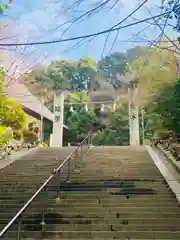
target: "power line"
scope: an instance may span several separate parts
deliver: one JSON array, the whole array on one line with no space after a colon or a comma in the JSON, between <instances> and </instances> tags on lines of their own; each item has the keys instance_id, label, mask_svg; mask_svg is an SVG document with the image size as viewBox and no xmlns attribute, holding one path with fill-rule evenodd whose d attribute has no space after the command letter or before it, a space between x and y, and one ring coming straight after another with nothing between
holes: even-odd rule
<instances>
[{"instance_id":1,"label":"power line","mask_svg":"<svg viewBox=\"0 0 180 240\"><path fill-rule=\"evenodd\" d=\"M122 26L121 26L114 28L114 26L109 29L102 31L85 35L69 38L56 40L46 41L23 43L1 43L0 46L22 46L39 45L51 44L58 43L72 41L90 37L97 36L111 32L121 30L119 29L124 29L150 20L163 16L164 16L171 12L172 11L167 11L167 12L156 15L152 17L151 17L135 22Z\"/></svg>"},{"instance_id":2,"label":"power line","mask_svg":"<svg viewBox=\"0 0 180 240\"><path fill-rule=\"evenodd\" d=\"M122 20L117 24L113 26L110 30L111 30L116 27L117 27L127 20L129 18L141 8L148 0L143 1L137 8L136 8ZM101 54L101 58L103 58L103 56L107 42L110 35L110 31L109 31L104 43L103 50ZM112 50L117 39L118 38L119 30L117 32L111 48L108 53L109 54L111 50Z\"/></svg>"}]
</instances>

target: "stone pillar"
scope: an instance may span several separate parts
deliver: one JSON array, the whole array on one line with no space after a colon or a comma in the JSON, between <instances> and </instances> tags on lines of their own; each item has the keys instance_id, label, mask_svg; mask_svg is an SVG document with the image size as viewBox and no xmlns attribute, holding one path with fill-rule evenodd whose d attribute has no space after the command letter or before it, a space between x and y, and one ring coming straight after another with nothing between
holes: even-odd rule
<instances>
[{"instance_id":1,"label":"stone pillar","mask_svg":"<svg viewBox=\"0 0 180 240\"><path fill-rule=\"evenodd\" d=\"M131 83L128 89L129 99L129 127L130 141L130 145L139 145L140 143L139 126L139 116L138 105L136 103L135 98L137 94L137 84L135 83Z\"/></svg>"},{"instance_id":2,"label":"stone pillar","mask_svg":"<svg viewBox=\"0 0 180 240\"><path fill-rule=\"evenodd\" d=\"M64 93L63 91L61 92L55 92L54 95L54 113L53 130L51 142L51 146L54 147L62 147L63 145L63 134L64 116Z\"/></svg>"}]
</instances>

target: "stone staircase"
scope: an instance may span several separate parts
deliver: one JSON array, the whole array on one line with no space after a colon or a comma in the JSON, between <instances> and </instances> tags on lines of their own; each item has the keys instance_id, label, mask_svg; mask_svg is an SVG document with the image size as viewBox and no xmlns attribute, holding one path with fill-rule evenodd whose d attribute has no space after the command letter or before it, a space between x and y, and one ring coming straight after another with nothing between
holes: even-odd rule
<instances>
[{"instance_id":1,"label":"stone staircase","mask_svg":"<svg viewBox=\"0 0 180 240\"><path fill-rule=\"evenodd\" d=\"M9 222L18 210L20 210L23 206L36 191L45 181L50 175L56 167L58 167L63 160L72 152L76 149L74 148L66 148L56 149L40 149L35 152L30 153L27 155L21 158L7 167L0 170L0 230Z\"/></svg>"},{"instance_id":2,"label":"stone staircase","mask_svg":"<svg viewBox=\"0 0 180 240\"><path fill-rule=\"evenodd\" d=\"M55 240L76 239L146 239L163 239L180 240L180 211L178 202L168 187L165 181L152 161L144 147L93 147L88 154L79 165L80 171L73 172L70 184L66 183L64 178L62 178L61 185L61 201L57 201L56 196L56 179L49 185L48 198L48 202L45 217L45 227L42 232L40 223L41 221L42 196L37 197L23 215L22 224L22 240L57 239ZM32 194L38 185L44 181L48 174L57 163L57 159L53 157L59 155L52 149L37 152L35 160L36 165L40 164L39 171L35 172L36 167L32 163L32 157L28 156L27 161L18 161L0 173L0 187L1 191L0 200L0 229L11 219L13 215ZM16 239L17 229L17 223L15 223L2 239ZM64 155L71 150L65 149Z\"/></svg>"}]
</instances>

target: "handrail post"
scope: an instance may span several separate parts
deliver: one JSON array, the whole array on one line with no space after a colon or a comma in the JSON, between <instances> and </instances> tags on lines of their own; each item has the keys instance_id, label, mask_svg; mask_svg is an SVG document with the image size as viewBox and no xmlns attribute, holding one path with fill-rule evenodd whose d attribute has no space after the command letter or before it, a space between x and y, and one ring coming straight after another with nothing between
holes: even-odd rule
<instances>
[{"instance_id":1,"label":"handrail post","mask_svg":"<svg viewBox=\"0 0 180 240\"><path fill-rule=\"evenodd\" d=\"M57 175L57 193L56 202L60 200L59 191L60 193L60 182L61 174L61 170L62 169L58 170Z\"/></svg>"},{"instance_id":2,"label":"handrail post","mask_svg":"<svg viewBox=\"0 0 180 240\"><path fill-rule=\"evenodd\" d=\"M46 230L45 229L45 213L47 205L48 192L47 187L46 185L43 190L44 190L43 194L43 198L42 201L43 199L42 214L42 219L40 224L42 228L42 231Z\"/></svg>"},{"instance_id":3,"label":"handrail post","mask_svg":"<svg viewBox=\"0 0 180 240\"><path fill-rule=\"evenodd\" d=\"M91 135L89 133L88 138L88 145L87 143L88 147L89 148L90 148L91 142Z\"/></svg>"},{"instance_id":4,"label":"handrail post","mask_svg":"<svg viewBox=\"0 0 180 240\"><path fill-rule=\"evenodd\" d=\"M21 229L22 219L22 215L21 215L18 220L18 224L17 233L17 238L15 239L20 240L21 238Z\"/></svg>"},{"instance_id":5,"label":"handrail post","mask_svg":"<svg viewBox=\"0 0 180 240\"><path fill-rule=\"evenodd\" d=\"M68 160L68 170L67 183L70 183L70 179L71 169L71 156Z\"/></svg>"},{"instance_id":6,"label":"handrail post","mask_svg":"<svg viewBox=\"0 0 180 240\"><path fill-rule=\"evenodd\" d=\"M80 153L81 155L80 158L82 162L83 156L83 154L82 145L79 147L81 148Z\"/></svg>"},{"instance_id":7,"label":"handrail post","mask_svg":"<svg viewBox=\"0 0 180 240\"><path fill-rule=\"evenodd\" d=\"M75 153L75 169L79 168L78 167L78 149Z\"/></svg>"},{"instance_id":8,"label":"handrail post","mask_svg":"<svg viewBox=\"0 0 180 240\"><path fill-rule=\"evenodd\" d=\"M92 145L92 135L90 135L90 148Z\"/></svg>"}]
</instances>

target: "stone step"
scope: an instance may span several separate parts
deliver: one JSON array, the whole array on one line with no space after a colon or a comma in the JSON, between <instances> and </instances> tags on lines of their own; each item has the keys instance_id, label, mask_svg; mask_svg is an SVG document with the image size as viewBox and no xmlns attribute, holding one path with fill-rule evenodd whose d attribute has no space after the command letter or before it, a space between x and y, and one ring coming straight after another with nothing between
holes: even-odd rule
<instances>
[{"instance_id":1,"label":"stone step","mask_svg":"<svg viewBox=\"0 0 180 240\"><path fill-rule=\"evenodd\" d=\"M166 208L172 207L172 203L171 202L163 203L146 203L142 202L132 203L125 202L121 203L117 202L118 203L103 203L99 202L95 203L80 203L76 202L68 203L62 201L56 203L56 200L50 202L48 202L47 205L52 208L56 208L60 207L67 208L86 208L84 207L93 208L105 208L105 209L109 207L115 208L124 207L140 207L147 208L145 207L156 208ZM7 202L5 203L0 205L0 211L7 207L10 209L16 209L20 207L20 206L24 204L16 203L18 204L7 203ZM42 204L42 202L38 201L40 202L33 202L31 205L31 207L35 208L35 207L39 208ZM178 208L179 206L179 204L178 203L174 203L173 206Z\"/></svg>"},{"instance_id":2,"label":"stone step","mask_svg":"<svg viewBox=\"0 0 180 240\"><path fill-rule=\"evenodd\" d=\"M180 209L177 207L172 206L170 207L156 207L158 208L152 207L137 207L133 206L123 207L112 206L108 207L104 207L100 205L95 206L97 207L83 206L69 207L68 206L68 211L72 213L74 212L89 213L87 212L94 213L99 213L104 212L108 213L112 212L127 213L129 212L134 213L158 213L164 214L165 213L175 213L180 214ZM57 211L66 212L67 210L67 209L60 205L56 205L55 209L50 206L48 208L48 212L52 212ZM2 208L0 213L0 217L2 213L10 213L12 210L11 208ZM34 212L39 211L39 206L36 208L32 206L33 207L29 207L26 212L30 212L28 211ZM18 206L17 208L13 208L13 210L14 210L18 210L19 208Z\"/></svg>"},{"instance_id":3,"label":"stone step","mask_svg":"<svg viewBox=\"0 0 180 240\"><path fill-rule=\"evenodd\" d=\"M131 197L133 197L133 195L135 195L139 197L142 197L149 196L149 198L164 198L168 197L173 198L173 194L172 193L168 191L164 193L160 193L154 194L147 192L143 190L131 191L128 188L127 190L125 189L126 190L119 192L121 191L112 191L108 192L102 191L87 191L89 192L83 191L77 191L71 192L73 191L63 193L66 195L66 193L67 193L67 197L72 197L76 199L81 198L82 198L82 196L86 198L96 198L100 197L100 198L104 197L108 197L110 195L114 197L120 198L121 196L128 195ZM56 196L56 192L55 191L51 193L49 190L49 194L51 194L51 196ZM13 193L14 196L17 194Z\"/></svg>"},{"instance_id":4,"label":"stone step","mask_svg":"<svg viewBox=\"0 0 180 240\"><path fill-rule=\"evenodd\" d=\"M175 239L179 239L180 233L180 231L153 231L153 233L150 229L150 231L102 231L48 231L44 232L38 231L30 231L32 232L26 231L22 231L21 234L22 238L29 236L29 238L36 239L53 239L64 238L73 239L75 238L80 239L84 238L89 239L97 238L97 239L101 238L105 239L110 238L114 238L137 239L169 239L173 240ZM6 235L6 239L8 239L8 237L12 237L10 238L16 237L16 231L8 231Z\"/></svg>"},{"instance_id":5,"label":"stone step","mask_svg":"<svg viewBox=\"0 0 180 240\"><path fill-rule=\"evenodd\" d=\"M101 193L100 195L99 192L95 194L88 194L78 193L72 194L72 191L71 194L66 196L66 199L74 199L74 201L80 201L78 200L84 198L85 202L88 199L92 199L92 201L100 199L106 198L106 200L110 201L110 200L114 201L118 201L119 200L120 202L126 199L138 199L140 202L142 197L143 200L147 195L146 194L142 194L134 196L133 194L127 194L129 193L122 195L109 195L111 194L106 195ZM26 201L34 194L32 193L27 193L27 192L20 195L20 193L14 194L15 193L9 194L11 193L4 195L0 196L0 200L6 200L8 201L13 199L18 201L21 200ZM168 200L173 202L177 201L175 197L171 194L170 193L168 194L159 194L149 195L149 200L154 200L161 201L161 199L164 199L164 201ZM54 199L56 198L56 194L55 192L51 195L49 193L49 199ZM35 198L38 199L42 199L42 194ZM114 200L111 199L114 198Z\"/></svg>"},{"instance_id":6,"label":"stone step","mask_svg":"<svg viewBox=\"0 0 180 240\"><path fill-rule=\"evenodd\" d=\"M118 240L140 240L140 238L136 239L138 238L135 239L135 238L126 239L128 238L118 238ZM63 238L59 237L61 238L56 237L54 240L69 240L69 238L67 239L68 238ZM30 238L21 238L21 240L38 240L40 239ZM93 240L104 240L104 238L99 238L93 237ZM6 240L6 239L10 240L14 240L14 238L2 238L2 240ZM179 240L179 238L172 238L174 239L170 238L169 239L167 238L165 239L168 240L166 239L170 240ZM42 239L47 240L51 240L49 239L53 240L52 239L51 237L47 238L47 237ZM106 238L106 240L113 240L116 238ZM79 238L82 240L86 240L90 238L88 238ZM142 239L144 240L148 240L150 239L144 238ZM154 239L157 240L157 239L158 238ZM92 239L91 237L90 239Z\"/></svg>"},{"instance_id":7,"label":"stone step","mask_svg":"<svg viewBox=\"0 0 180 240\"><path fill-rule=\"evenodd\" d=\"M146 195L157 194L171 194L171 189L165 188L164 189L162 188L145 188L119 188L93 187L86 188L84 187L80 188L76 187L60 187L60 191L66 192L70 192L75 194L76 192L78 193L82 193L86 192L86 194L94 194L96 191L96 194L99 193L103 194L104 193L115 195L119 195L136 194L143 195L148 194ZM15 195L21 192L26 193L32 193L36 190L38 186L35 188L25 188L15 189L7 188L9 189L2 188L0 192L2 194L6 194L4 195L11 193L14 195ZM57 187L49 187L48 192L55 192L57 191ZM180 194L180 189L179 192Z\"/></svg>"},{"instance_id":8,"label":"stone step","mask_svg":"<svg viewBox=\"0 0 180 240\"><path fill-rule=\"evenodd\" d=\"M65 187L64 188L68 187L77 188L75 187L84 188L91 188L95 187L104 188L133 188L131 187L138 188L144 188L142 187L159 189L163 188L163 189L167 187L167 184L166 184L159 182L147 182L139 181L139 182L134 181L130 182L131 181L114 182L110 182L106 181L102 182L94 182L90 183L86 182L78 183L72 181L69 183L65 183L61 181L60 180L61 186L61 187ZM54 186L57 182L58 181L54 179L50 186Z\"/></svg>"},{"instance_id":9,"label":"stone step","mask_svg":"<svg viewBox=\"0 0 180 240\"><path fill-rule=\"evenodd\" d=\"M78 223L80 224L46 224L45 227L45 231L49 232L52 231L70 231L68 232L75 231L80 231L84 232L91 231L127 231L125 232L134 231L157 231L161 232L166 231L173 231L171 232L179 231L180 233L180 225L157 225L153 224L141 225L130 224L126 225L120 224L99 224L101 223L95 224L84 224ZM22 230L27 231L41 231L43 227L39 224L23 224L22 226ZM15 224L9 229L12 231L17 229L17 224ZM2 225L0 223L0 229L2 229Z\"/></svg>"},{"instance_id":10,"label":"stone step","mask_svg":"<svg viewBox=\"0 0 180 240\"><path fill-rule=\"evenodd\" d=\"M113 172L112 175L114 175L115 178L124 178L122 179L127 180L131 178L131 179L135 178L133 179L146 179L144 180L154 179L156 181L161 181L163 180L161 176L153 175L155 176L149 176L146 174L142 175L144 174L134 175L136 174L130 175L123 175L119 174L115 176ZM73 175L71 178L71 181L77 181L81 179L83 181L90 181L98 178L96 177L98 176L90 176L85 174L84 176ZM111 175L102 175L104 176L99 176L100 179L107 179L111 178Z\"/></svg>"},{"instance_id":11,"label":"stone step","mask_svg":"<svg viewBox=\"0 0 180 240\"><path fill-rule=\"evenodd\" d=\"M136 206L144 204L147 205L168 205L172 206L172 204L176 206L177 205L179 206L178 200L175 198L170 198L172 199L167 198L163 198L137 197L133 197L127 198L124 196L112 196L110 195L105 198L101 197L91 198L92 199L86 198L82 198L77 200L73 198L68 197L70 198L65 197L60 200L60 204L75 204L79 205L98 204L114 205L118 204L122 205L131 204ZM8 200L6 199L2 200L1 198L0 203L0 204L5 205L14 205L26 203L27 199L18 199L12 198ZM55 196L52 200L51 197L48 201L49 204L56 204L56 198ZM41 199L40 197L35 200L33 204L39 204Z\"/></svg>"},{"instance_id":12,"label":"stone step","mask_svg":"<svg viewBox=\"0 0 180 240\"><path fill-rule=\"evenodd\" d=\"M108 198L109 196L110 195L113 197L115 197L117 199L121 199L121 198L125 199L125 197L129 199L129 198L133 198L133 194L128 192L124 193L119 193L119 192L111 194L105 194L98 192L91 194L90 191L88 195L88 193L84 194L84 192L76 193L76 192L74 193L70 192L70 194L67 198L74 199L74 201L79 201L79 199L85 197L83 198L95 199ZM4 193L3 196L0 196L0 200L12 200L10 199L24 200L26 201L34 194L30 192L29 193L25 192L22 194L21 192L19 192L14 193ZM162 198L166 199L166 198L172 201L176 201L175 197L170 193L158 193L160 194L149 195L150 197L150 199L162 199ZM49 200L51 198L56 198L56 192L53 192L52 196L48 191ZM139 196L139 201L141 197L147 196L147 194L144 194L140 193ZM42 194L38 196L37 199L42 199ZM64 194L68 193L69 192L65 192ZM21 197L20 195L21 193ZM137 199L137 196L136 197Z\"/></svg>"},{"instance_id":13,"label":"stone step","mask_svg":"<svg viewBox=\"0 0 180 240\"><path fill-rule=\"evenodd\" d=\"M65 196L65 198L62 198L61 201L63 203L65 202L69 204L73 203L84 204L94 203L109 204L117 204L115 203L121 204L125 203L136 204L136 203L153 204L174 204L178 203L178 201L175 197L167 198L161 198L157 196L152 196L154 197L148 196L131 196L128 198L125 197L127 196L117 196L109 195L105 198L101 197L96 197L89 199L88 197L86 198L84 197L77 200L76 198L71 198L71 196ZM53 203L56 201L55 198L51 200L52 199L48 200Z\"/></svg>"},{"instance_id":14,"label":"stone step","mask_svg":"<svg viewBox=\"0 0 180 240\"><path fill-rule=\"evenodd\" d=\"M123 167L119 166L120 167L113 167L112 166L111 171L115 172L119 172L123 171L128 173L129 172L128 170L132 171L136 171L137 173L141 173L142 171L146 172L150 174L153 173L158 172L158 171L155 165L151 165L146 163L144 164L142 164L142 162L138 165L135 161L135 163L132 162L128 162L128 164L124 164L123 162ZM91 161L84 163L84 164L80 162L79 164L79 168L80 166L81 170L83 170L89 172L87 171L87 167L91 166L93 171L96 171L93 173L103 173L110 172L110 168L109 170L108 165L109 163L106 164L105 159L104 162L105 163L103 169L102 168L102 164L97 162L96 163L92 165ZM149 168L149 172L147 168L147 166ZM94 174L92 173L88 172L91 174Z\"/></svg>"},{"instance_id":15,"label":"stone step","mask_svg":"<svg viewBox=\"0 0 180 240\"><path fill-rule=\"evenodd\" d=\"M80 176L94 177L96 176L105 177L109 176L111 178L113 177L111 176L123 178L123 176L130 176L128 177L135 175L141 176L141 174L145 174L147 175L146 178L149 177L155 176L157 178L161 176L157 176L157 174L159 175L157 170L147 171L143 170L139 171L137 168L136 170L134 169L133 171L129 169L127 172L123 170L122 171L118 170L117 172L115 171L110 170L110 169L106 171L98 171L94 168L93 170L92 168L92 172L88 172L87 170L84 170L80 167L79 166L80 172L75 176ZM16 177L21 176L24 172L25 177L29 172L35 175L33 170L37 171L40 175L44 173L48 173L48 169L53 169L54 166L57 166L61 164L57 163L56 164L52 164L52 165L47 167L42 165L43 166L35 167L29 166L30 170L29 171L27 166L27 169L23 167L23 173L18 171L18 172L15 172L9 173L1 170L1 178L5 176L5 175L8 177L12 176ZM64 165L63 170L67 170L67 167L68 166ZM43 169L43 172L40 172L41 169ZM111 175L111 173L113 173L116 175ZM18 170L18 168L16 169Z\"/></svg>"},{"instance_id":16,"label":"stone step","mask_svg":"<svg viewBox=\"0 0 180 240\"><path fill-rule=\"evenodd\" d=\"M107 224L112 225L110 224L121 225L150 225L157 226L155 225L162 226L169 226L173 225L174 226L180 226L179 222L180 218L179 217L175 218L131 218L133 217L125 218L106 218L102 217L92 218L76 218L78 217L70 218L61 218L55 215L50 216L49 214L45 219L46 224L59 224L60 229L62 224L69 224L67 225L74 224L81 224L79 225L86 224L84 225L91 224ZM24 216L23 221L22 219L22 224L35 224L39 225L42 219L42 215L40 213L39 215L31 218L28 216ZM8 219L0 219L0 224L4 224L8 222L10 220Z\"/></svg>"},{"instance_id":17,"label":"stone step","mask_svg":"<svg viewBox=\"0 0 180 240\"><path fill-rule=\"evenodd\" d=\"M61 178L59 182L60 183L62 187L82 187L80 188L87 187L106 187L113 188L119 187L123 188L128 187L138 187L136 188L144 187L159 188L163 188L167 186L168 185L162 182L153 182L135 181L113 181L115 182L105 181L105 180L101 182L96 181L92 182L73 182L72 179L70 183L67 183L65 179ZM25 179L21 179L21 181L13 182L13 185L12 182L1 181L0 184L1 187L14 187L19 186L19 187L28 185L27 184L27 183L32 185L34 184L34 180L32 179L27 179L29 181L24 181L22 180L27 180ZM52 186L56 185L57 181L58 180L54 177L53 181L50 184L50 186ZM67 177L67 174L65 174L61 177Z\"/></svg>"},{"instance_id":18,"label":"stone step","mask_svg":"<svg viewBox=\"0 0 180 240\"><path fill-rule=\"evenodd\" d=\"M177 210L177 212L170 212L166 213L156 212L120 212L116 211L110 212L101 211L97 212L92 212L86 211L88 212L80 211L75 211L71 212L66 210L65 212L63 211L57 212L59 211L54 211L50 209L49 213L46 214L45 218L49 216L50 214L50 216L54 215L59 217L70 218L96 218L101 217L106 218L106 217L111 219L112 218L116 218L128 219L129 217L134 218L143 218L147 219L152 218L159 218L157 219L165 218L169 219L170 218L180 218L180 214ZM24 217L28 216L30 218L34 218L41 213L40 208L39 211L26 211L23 215ZM14 216L15 212L7 212L5 213L0 213L0 219L9 219L9 220Z\"/></svg>"}]
</instances>

